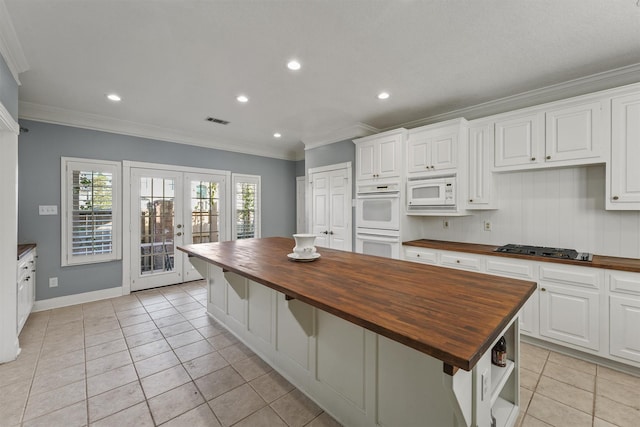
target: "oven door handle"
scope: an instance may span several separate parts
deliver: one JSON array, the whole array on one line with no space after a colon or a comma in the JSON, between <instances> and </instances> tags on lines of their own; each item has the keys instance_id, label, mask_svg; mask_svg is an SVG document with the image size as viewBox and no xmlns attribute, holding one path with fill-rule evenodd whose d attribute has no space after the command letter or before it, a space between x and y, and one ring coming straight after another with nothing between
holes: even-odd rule
<instances>
[{"instance_id":1,"label":"oven door handle","mask_svg":"<svg viewBox=\"0 0 640 427\"><path fill-rule=\"evenodd\" d=\"M382 193L358 193L357 196L358 199L392 199L399 198L400 196L399 192L386 192Z\"/></svg>"},{"instance_id":2,"label":"oven door handle","mask_svg":"<svg viewBox=\"0 0 640 427\"><path fill-rule=\"evenodd\" d=\"M377 234L365 233L357 233L356 236L357 240L359 238L364 240L375 241L395 243L400 241L399 237L395 236L386 236Z\"/></svg>"}]
</instances>

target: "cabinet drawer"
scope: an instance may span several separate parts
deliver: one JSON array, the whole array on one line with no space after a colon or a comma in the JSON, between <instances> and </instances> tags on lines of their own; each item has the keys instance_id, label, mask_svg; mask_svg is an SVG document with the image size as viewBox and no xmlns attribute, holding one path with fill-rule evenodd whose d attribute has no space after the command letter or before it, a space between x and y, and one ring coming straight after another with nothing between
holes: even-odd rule
<instances>
[{"instance_id":1,"label":"cabinet drawer","mask_svg":"<svg viewBox=\"0 0 640 427\"><path fill-rule=\"evenodd\" d=\"M540 266L539 277L541 281L553 282L561 284L577 286L594 289L600 289L603 278L602 279L603 273L598 270L590 268L585 268L577 267L573 268L550 266Z\"/></svg>"},{"instance_id":2,"label":"cabinet drawer","mask_svg":"<svg viewBox=\"0 0 640 427\"><path fill-rule=\"evenodd\" d=\"M441 256L441 264L444 266L469 270L482 271L482 258L463 255L452 253L443 253Z\"/></svg>"},{"instance_id":3,"label":"cabinet drawer","mask_svg":"<svg viewBox=\"0 0 640 427\"><path fill-rule=\"evenodd\" d=\"M533 264L528 262L518 262L511 260L494 259L495 257L487 260L487 265L486 269L487 273L517 278L532 279L534 278L534 271Z\"/></svg>"},{"instance_id":4,"label":"cabinet drawer","mask_svg":"<svg viewBox=\"0 0 640 427\"><path fill-rule=\"evenodd\" d=\"M609 281L610 290L614 292L628 293L629 294L640 295L640 274L617 271L611 271L607 273Z\"/></svg>"},{"instance_id":5,"label":"cabinet drawer","mask_svg":"<svg viewBox=\"0 0 640 427\"><path fill-rule=\"evenodd\" d=\"M430 264L437 264L437 252L433 251L426 250L420 249L405 249L405 260L413 261Z\"/></svg>"}]
</instances>

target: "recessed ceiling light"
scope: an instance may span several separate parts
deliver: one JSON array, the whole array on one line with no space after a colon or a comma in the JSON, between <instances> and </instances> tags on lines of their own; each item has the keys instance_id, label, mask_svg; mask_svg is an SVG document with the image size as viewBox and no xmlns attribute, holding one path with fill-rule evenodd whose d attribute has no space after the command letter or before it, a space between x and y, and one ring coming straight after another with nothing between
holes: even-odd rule
<instances>
[{"instance_id":1,"label":"recessed ceiling light","mask_svg":"<svg viewBox=\"0 0 640 427\"><path fill-rule=\"evenodd\" d=\"M276 133L273 134L274 138L280 138L282 135L281 134L276 132Z\"/></svg>"},{"instance_id":2,"label":"recessed ceiling light","mask_svg":"<svg viewBox=\"0 0 640 427\"><path fill-rule=\"evenodd\" d=\"M244 103L248 102L249 98L247 96L243 95L240 95L236 98L238 102Z\"/></svg>"},{"instance_id":3,"label":"recessed ceiling light","mask_svg":"<svg viewBox=\"0 0 640 427\"><path fill-rule=\"evenodd\" d=\"M287 63L287 68L291 70L296 71L300 69L301 68L301 64L299 61L295 60L292 60Z\"/></svg>"},{"instance_id":4,"label":"recessed ceiling light","mask_svg":"<svg viewBox=\"0 0 640 427\"><path fill-rule=\"evenodd\" d=\"M387 99L391 96L390 95L388 92L382 92L377 95L377 98L382 100Z\"/></svg>"},{"instance_id":5,"label":"recessed ceiling light","mask_svg":"<svg viewBox=\"0 0 640 427\"><path fill-rule=\"evenodd\" d=\"M108 99L114 102L118 102L121 101L121 97L118 95L114 93L111 93L107 95L107 97Z\"/></svg>"}]
</instances>

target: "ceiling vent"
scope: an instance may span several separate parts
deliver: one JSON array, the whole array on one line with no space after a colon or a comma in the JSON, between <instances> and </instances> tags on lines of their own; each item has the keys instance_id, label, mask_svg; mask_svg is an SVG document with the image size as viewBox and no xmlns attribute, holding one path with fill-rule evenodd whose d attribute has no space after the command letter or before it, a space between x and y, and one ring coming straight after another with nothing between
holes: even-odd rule
<instances>
[{"instance_id":1,"label":"ceiling vent","mask_svg":"<svg viewBox=\"0 0 640 427\"><path fill-rule=\"evenodd\" d=\"M212 117L207 117L206 120L210 122L219 124L223 125L227 125L231 122L228 121Z\"/></svg>"}]
</instances>

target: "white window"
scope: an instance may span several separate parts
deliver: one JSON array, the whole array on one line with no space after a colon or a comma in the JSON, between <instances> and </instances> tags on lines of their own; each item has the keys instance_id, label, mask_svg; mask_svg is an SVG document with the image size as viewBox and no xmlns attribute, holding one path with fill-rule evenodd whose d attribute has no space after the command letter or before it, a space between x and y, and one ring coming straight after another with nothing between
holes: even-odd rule
<instances>
[{"instance_id":1,"label":"white window","mask_svg":"<svg viewBox=\"0 0 640 427\"><path fill-rule=\"evenodd\" d=\"M233 174L233 200L234 214L233 239L242 239L247 238L260 237L260 184L261 180L260 176Z\"/></svg>"},{"instance_id":2,"label":"white window","mask_svg":"<svg viewBox=\"0 0 640 427\"><path fill-rule=\"evenodd\" d=\"M120 240L121 236L120 189L121 165L117 162L62 157L61 162L61 186L62 266L112 261L121 258Z\"/></svg>"}]
</instances>

